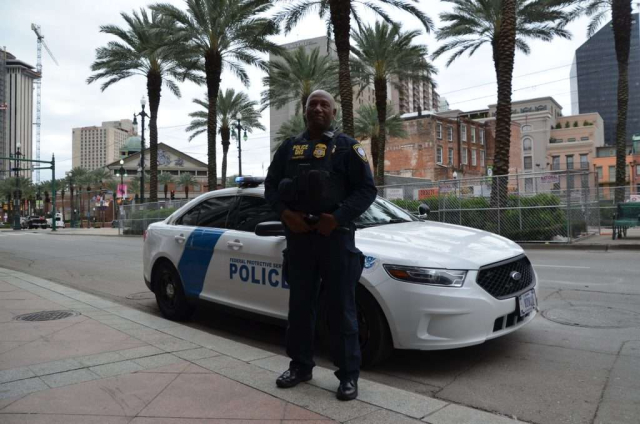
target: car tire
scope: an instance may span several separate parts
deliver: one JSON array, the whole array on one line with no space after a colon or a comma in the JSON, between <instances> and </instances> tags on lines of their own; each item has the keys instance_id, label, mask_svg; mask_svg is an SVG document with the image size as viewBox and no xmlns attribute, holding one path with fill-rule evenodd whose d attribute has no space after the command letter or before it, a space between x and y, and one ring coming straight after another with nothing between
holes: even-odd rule
<instances>
[{"instance_id":1,"label":"car tire","mask_svg":"<svg viewBox=\"0 0 640 424\"><path fill-rule=\"evenodd\" d=\"M381 308L375 299L363 286L358 285L356 289L356 304L358 317L359 333L359 338L361 350L361 364L362 368L371 367L382 362L392 354L393 350L393 346L392 339L386 318ZM330 345L330 331L327 314L327 310L326 295L322 293L320 299L318 314L317 331L321 344L324 349L328 349Z\"/></svg>"},{"instance_id":2,"label":"car tire","mask_svg":"<svg viewBox=\"0 0 640 424\"><path fill-rule=\"evenodd\" d=\"M195 311L195 306L188 301L185 295L180 277L176 269L170 264L166 262L161 262L154 270L152 277L152 285L158 306L163 316L168 319L176 321L182 321L187 320L192 316Z\"/></svg>"}]
</instances>

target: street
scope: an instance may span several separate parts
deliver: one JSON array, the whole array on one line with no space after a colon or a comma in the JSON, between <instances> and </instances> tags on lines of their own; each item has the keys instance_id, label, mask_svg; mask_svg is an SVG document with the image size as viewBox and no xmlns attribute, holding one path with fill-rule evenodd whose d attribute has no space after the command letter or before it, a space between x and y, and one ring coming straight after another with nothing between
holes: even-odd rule
<instances>
[{"instance_id":1,"label":"street","mask_svg":"<svg viewBox=\"0 0 640 424\"><path fill-rule=\"evenodd\" d=\"M469 348L436 352L396 351L388 361L362 373L363 378L444 400L502 414L533 423L636 423L640 410L640 283L637 251L594 252L574 250L536 250L527 252L538 273L540 286L539 299L541 314L528 326L510 335ZM0 266L44 278L154 313L159 314L153 295L148 291L142 279L141 238L58 235L37 231L0 232ZM211 307L200 309L190 326L283 355L284 329L278 326L234 316ZM318 364L331 367L326 354L322 354Z\"/></svg>"}]
</instances>

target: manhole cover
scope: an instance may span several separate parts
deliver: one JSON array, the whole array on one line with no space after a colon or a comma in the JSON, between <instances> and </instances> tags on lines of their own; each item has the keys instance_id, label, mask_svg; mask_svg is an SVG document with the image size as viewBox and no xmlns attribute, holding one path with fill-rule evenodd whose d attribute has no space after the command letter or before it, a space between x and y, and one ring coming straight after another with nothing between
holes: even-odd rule
<instances>
[{"instance_id":1,"label":"manhole cover","mask_svg":"<svg viewBox=\"0 0 640 424\"><path fill-rule=\"evenodd\" d=\"M15 317L14 320L34 322L32 321L47 321L58 320L71 317L81 315L77 312L73 311L42 311L39 312L24 314Z\"/></svg>"},{"instance_id":2,"label":"manhole cover","mask_svg":"<svg viewBox=\"0 0 640 424\"><path fill-rule=\"evenodd\" d=\"M129 295L126 296L127 299L134 300L155 300L155 295L154 293L149 291L145 291L145 292L136 293Z\"/></svg>"},{"instance_id":3,"label":"manhole cover","mask_svg":"<svg viewBox=\"0 0 640 424\"><path fill-rule=\"evenodd\" d=\"M544 311L542 315L546 318L554 322L564 325L591 328L617 328L640 327L640 314L630 311L602 306L574 306L566 308L556 308Z\"/></svg>"}]
</instances>

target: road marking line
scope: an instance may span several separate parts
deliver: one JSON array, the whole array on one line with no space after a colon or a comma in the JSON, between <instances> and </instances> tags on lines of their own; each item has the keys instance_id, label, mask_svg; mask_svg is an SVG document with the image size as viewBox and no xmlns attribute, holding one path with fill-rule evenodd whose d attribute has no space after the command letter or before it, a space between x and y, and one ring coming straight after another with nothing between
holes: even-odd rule
<instances>
[{"instance_id":1,"label":"road marking line","mask_svg":"<svg viewBox=\"0 0 640 424\"><path fill-rule=\"evenodd\" d=\"M553 265L533 264L531 264L535 267L547 267L562 268L566 268L585 269L589 269L592 267L574 266L569 266Z\"/></svg>"}]
</instances>

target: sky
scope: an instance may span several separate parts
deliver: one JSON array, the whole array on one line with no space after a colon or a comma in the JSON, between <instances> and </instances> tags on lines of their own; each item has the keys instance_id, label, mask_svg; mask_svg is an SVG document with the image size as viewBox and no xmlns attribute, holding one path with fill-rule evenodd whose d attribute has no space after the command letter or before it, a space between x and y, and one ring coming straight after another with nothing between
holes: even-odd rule
<instances>
[{"instance_id":1,"label":"sky","mask_svg":"<svg viewBox=\"0 0 640 424\"><path fill-rule=\"evenodd\" d=\"M0 0L0 13L3 22L0 32L0 44L19 59L36 66L37 40L30 23L39 24L47 44L60 64L56 66L43 50L41 160L56 156L56 177L60 178L71 168L72 160L71 144L72 128L99 125L103 122L131 118L133 113L140 111L140 98L147 93L145 78L138 76L119 82L102 92L99 83L86 84L86 79L91 75L90 66L95 59L95 50L113 40L112 36L100 33L100 26L108 24L125 25L120 13L154 4L156 1L133 0L89 1L85 0ZM572 40L556 39L550 43L530 41L531 54L516 53L513 87L513 101L552 95L562 106L564 115L571 115L570 68L575 50L586 41L587 18L581 18L568 25ZM447 55L433 61L439 72L435 79L441 96L446 98L453 109L472 110L485 108L496 101L495 74L489 46L484 46L471 57L465 55L446 68ZM205 95L205 87L186 82L180 85L182 96L177 98L167 90L163 90L158 118L159 140L206 163L206 133L189 142L185 129L190 121L188 114L198 108L191 100ZM265 109L262 121L268 130L253 132L242 145L243 173L247 175L264 175L269 165L269 109ZM318 17L309 16L289 34L276 36L272 40L278 43L291 42L325 35L325 25ZM222 89L231 88L246 90L252 99L259 101L263 74L259 69L250 68L250 87L246 88L228 72L222 75ZM418 6L434 20L436 27L440 26L439 14L450 9L450 4L435 0L421 0ZM402 12L394 12L395 16L406 29L421 29L419 21ZM229 175L238 172L237 150L233 142L228 157ZM421 36L417 41L428 46L430 52L437 50L438 44L433 33ZM167 0L179 7L184 8L184 0ZM218 170L223 157L220 144L218 150ZM373 23L376 16L364 14L366 21ZM48 175L41 175L41 180L50 179Z\"/></svg>"}]
</instances>

